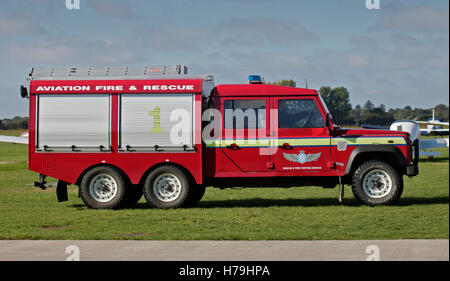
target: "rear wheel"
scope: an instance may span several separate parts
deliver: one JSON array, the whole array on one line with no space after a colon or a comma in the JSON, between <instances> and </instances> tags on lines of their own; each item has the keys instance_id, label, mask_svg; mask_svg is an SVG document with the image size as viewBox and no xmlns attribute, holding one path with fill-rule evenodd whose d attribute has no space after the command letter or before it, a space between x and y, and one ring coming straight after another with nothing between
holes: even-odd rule
<instances>
[{"instance_id":1,"label":"rear wheel","mask_svg":"<svg viewBox=\"0 0 450 281\"><path fill-rule=\"evenodd\" d=\"M182 170L173 166L163 166L156 169L149 174L145 182L143 190L147 203L152 207L164 209L175 208L180 207L185 202L188 197L190 185L188 178Z\"/></svg>"},{"instance_id":2,"label":"rear wheel","mask_svg":"<svg viewBox=\"0 0 450 281\"><path fill-rule=\"evenodd\" d=\"M98 209L110 209L119 207L122 202L123 202L125 193L125 185L123 177L118 170L108 166L100 166L92 169L85 174L80 185L80 190L79 188L80 196L83 201L88 207Z\"/></svg>"},{"instance_id":3,"label":"rear wheel","mask_svg":"<svg viewBox=\"0 0 450 281\"><path fill-rule=\"evenodd\" d=\"M130 183L128 183L125 192L125 196L123 202L121 203L121 207L132 207L142 198L143 194L143 189L142 185L134 185Z\"/></svg>"},{"instance_id":4,"label":"rear wheel","mask_svg":"<svg viewBox=\"0 0 450 281\"><path fill-rule=\"evenodd\" d=\"M358 167L353 176L352 190L354 195L357 200L365 204L373 206L378 205L388 205L394 203L399 200L400 197L403 190L403 182L400 174L392 166L382 161L376 160L372 160L363 163Z\"/></svg>"}]
</instances>

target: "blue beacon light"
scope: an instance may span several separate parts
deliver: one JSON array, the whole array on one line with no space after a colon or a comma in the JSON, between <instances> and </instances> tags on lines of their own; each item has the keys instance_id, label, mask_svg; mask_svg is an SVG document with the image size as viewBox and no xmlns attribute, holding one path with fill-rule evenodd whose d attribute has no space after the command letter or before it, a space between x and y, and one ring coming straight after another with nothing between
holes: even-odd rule
<instances>
[{"instance_id":1,"label":"blue beacon light","mask_svg":"<svg viewBox=\"0 0 450 281\"><path fill-rule=\"evenodd\" d=\"M262 76L260 75L249 75L249 83L252 84L264 84L264 80Z\"/></svg>"}]
</instances>

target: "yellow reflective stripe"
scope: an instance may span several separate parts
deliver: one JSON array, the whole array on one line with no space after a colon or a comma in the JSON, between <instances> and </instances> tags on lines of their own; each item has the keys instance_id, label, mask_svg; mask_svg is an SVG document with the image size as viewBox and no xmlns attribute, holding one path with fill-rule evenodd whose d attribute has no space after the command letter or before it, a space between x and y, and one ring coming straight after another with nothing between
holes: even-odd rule
<instances>
[{"instance_id":1,"label":"yellow reflective stripe","mask_svg":"<svg viewBox=\"0 0 450 281\"><path fill-rule=\"evenodd\" d=\"M252 139L230 140L218 140L205 142L207 147L225 147L234 143L242 147L261 147L278 146L287 143L292 146L325 146L330 145L330 139L325 137L326 138L309 138L287 139ZM347 145L361 145L380 144L399 145L403 145L407 143L403 137L354 137L348 138L340 137L338 138L331 138L331 145L336 145L340 142L344 141L347 142Z\"/></svg>"},{"instance_id":2,"label":"yellow reflective stripe","mask_svg":"<svg viewBox=\"0 0 450 281\"><path fill-rule=\"evenodd\" d=\"M220 147L220 141L205 141L206 148L207 147Z\"/></svg>"},{"instance_id":3,"label":"yellow reflective stripe","mask_svg":"<svg viewBox=\"0 0 450 281\"><path fill-rule=\"evenodd\" d=\"M272 141L268 139L264 139L258 140L254 139L252 140L220 140L205 142L206 146L209 147L217 147L217 148L221 147L225 147L230 145L234 143L240 146L241 147L267 147L271 146Z\"/></svg>"},{"instance_id":4,"label":"yellow reflective stripe","mask_svg":"<svg viewBox=\"0 0 450 281\"><path fill-rule=\"evenodd\" d=\"M330 138L326 137L327 138L318 138L288 139L275 139L274 141L276 145L281 145L285 143L287 143L292 146L323 146L330 145Z\"/></svg>"},{"instance_id":5,"label":"yellow reflective stripe","mask_svg":"<svg viewBox=\"0 0 450 281\"><path fill-rule=\"evenodd\" d=\"M338 142L342 141L346 141L348 146L349 145L358 145L379 144L384 144L397 145L406 144L406 140L402 137L353 137L351 138L333 138L332 141L332 145L337 145Z\"/></svg>"},{"instance_id":6,"label":"yellow reflective stripe","mask_svg":"<svg viewBox=\"0 0 450 281\"><path fill-rule=\"evenodd\" d=\"M232 144L233 143L234 143L242 147L266 147L270 146L271 142L271 140L269 139L240 139L238 140L222 140L222 147L224 147Z\"/></svg>"}]
</instances>

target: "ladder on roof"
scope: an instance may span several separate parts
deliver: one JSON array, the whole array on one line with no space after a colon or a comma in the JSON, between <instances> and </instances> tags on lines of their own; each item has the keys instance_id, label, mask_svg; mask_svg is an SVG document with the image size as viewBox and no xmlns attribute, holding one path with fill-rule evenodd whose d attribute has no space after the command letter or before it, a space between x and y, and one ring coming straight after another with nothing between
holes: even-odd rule
<instances>
[{"instance_id":1,"label":"ladder on roof","mask_svg":"<svg viewBox=\"0 0 450 281\"><path fill-rule=\"evenodd\" d=\"M81 67L59 68L33 68L29 75L29 79L33 79L47 77L63 78L64 77L105 77L128 76L151 76L172 75L174 76L187 74L187 66L183 65L163 65L161 66L131 67Z\"/></svg>"}]
</instances>

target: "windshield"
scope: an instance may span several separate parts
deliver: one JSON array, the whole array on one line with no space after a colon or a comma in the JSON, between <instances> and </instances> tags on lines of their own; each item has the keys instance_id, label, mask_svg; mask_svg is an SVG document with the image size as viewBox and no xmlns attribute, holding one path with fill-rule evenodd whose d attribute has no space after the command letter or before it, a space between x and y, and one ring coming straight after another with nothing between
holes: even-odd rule
<instances>
[{"instance_id":1,"label":"windshield","mask_svg":"<svg viewBox=\"0 0 450 281\"><path fill-rule=\"evenodd\" d=\"M317 95L319 96L321 102L327 113L330 113L330 116L331 114L329 111L329 110L321 94Z\"/></svg>"},{"instance_id":2,"label":"windshield","mask_svg":"<svg viewBox=\"0 0 450 281\"><path fill-rule=\"evenodd\" d=\"M332 121L334 126L337 126L332 115L327 106L325 101L320 93L318 95L321 102L327 114L330 114L331 118Z\"/></svg>"}]
</instances>

